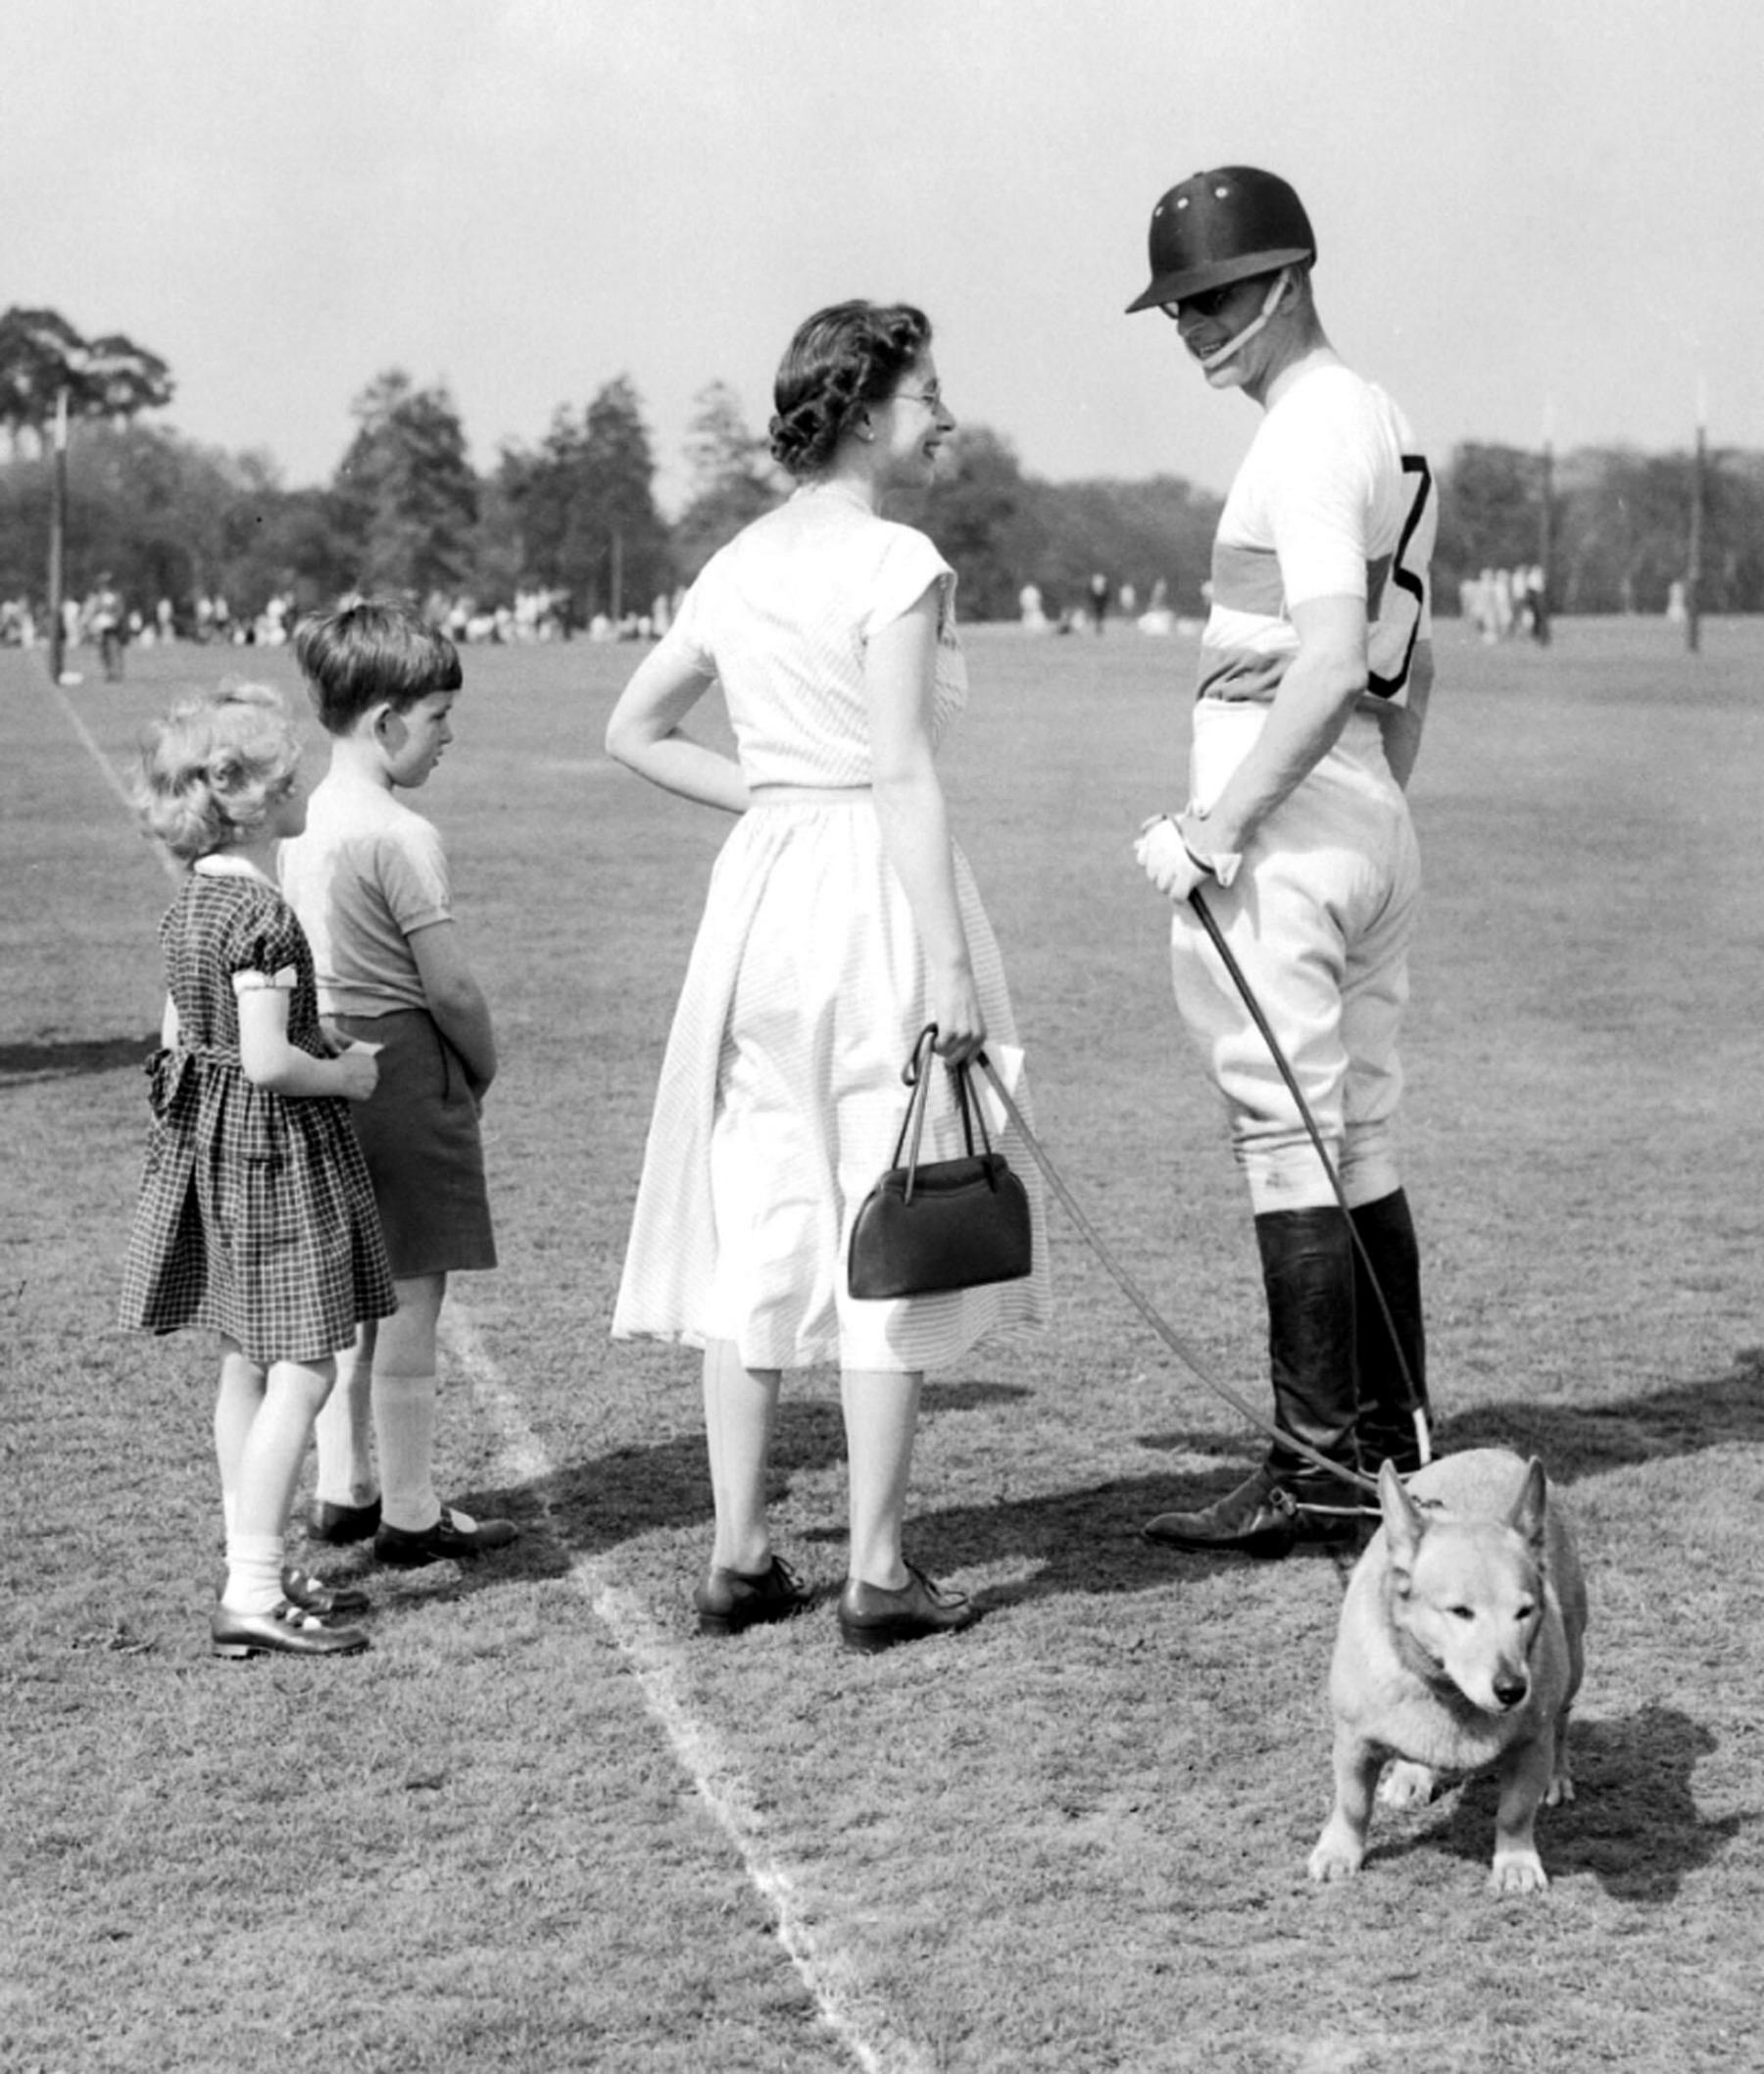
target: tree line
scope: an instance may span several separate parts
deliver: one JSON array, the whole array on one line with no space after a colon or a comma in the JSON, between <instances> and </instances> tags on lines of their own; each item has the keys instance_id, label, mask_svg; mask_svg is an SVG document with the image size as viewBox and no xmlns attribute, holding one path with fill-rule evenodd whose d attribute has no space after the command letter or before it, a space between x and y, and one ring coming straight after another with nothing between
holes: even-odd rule
<instances>
[{"instance_id":1,"label":"tree line","mask_svg":"<svg viewBox=\"0 0 1764 2074\"><path fill-rule=\"evenodd\" d=\"M0 464L0 597L43 595L52 422L61 401L77 429L69 457L68 590L77 596L104 572L138 610L171 598L181 617L201 596L223 595L243 615L279 596L301 611L350 589L394 591L423 602L496 607L535 587L554 595L567 623L645 615L695 575L713 551L789 488L727 384L713 381L697 398L685 445L686 497L671 521L655 502L657 463L640 394L628 373L605 383L583 407L561 405L540 440L506 444L488 471L472 468L463 422L448 390L393 369L376 375L352 403L355 431L328 484L290 488L267 452L225 453L139 420L175 393L166 363L117 334L87 343L54 312L13 310L0 319L0 418L11 435L11 458ZM1083 604L1093 573L1199 618L1220 499L1175 475L1053 483L1025 472L1009 437L988 426L964 426L937 480L898 513L930 531L958 572L965 618L1015 618L1022 586L1034 582L1051 617ZM1462 579L1547 557L1551 606L1558 613L1658 612L1686 570L1695 457L1610 448L1579 449L1554 464L1517 448L1475 443L1459 446L1441 469L1443 518L1435 568L1439 609L1453 612ZM1700 604L1709 613L1764 610L1764 456L1722 450L1704 467Z\"/></svg>"}]
</instances>

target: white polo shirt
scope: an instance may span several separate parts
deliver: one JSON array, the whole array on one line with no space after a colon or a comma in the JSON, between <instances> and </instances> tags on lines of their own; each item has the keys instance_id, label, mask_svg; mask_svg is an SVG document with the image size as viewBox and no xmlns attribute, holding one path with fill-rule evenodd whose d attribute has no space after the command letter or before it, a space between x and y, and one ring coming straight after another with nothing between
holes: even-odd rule
<instances>
[{"instance_id":1,"label":"white polo shirt","mask_svg":"<svg viewBox=\"0 0 1764 2074\"><path fill-rule=\"evenodd\" d=\"M1199 696L1230 702L1270 703L1298 646L1290 608L1325 596L1357 596L1367 601L1369 680L1361 707L1406 704L1413 648L1432 636L1429 567L1438 523L1438 498L1432 474L1401 413L1384 391L1337 363L1306 372L1266 412L1229 493L1213 545L1211 608L1200 645Z\"/></svg>"}]
</instances>

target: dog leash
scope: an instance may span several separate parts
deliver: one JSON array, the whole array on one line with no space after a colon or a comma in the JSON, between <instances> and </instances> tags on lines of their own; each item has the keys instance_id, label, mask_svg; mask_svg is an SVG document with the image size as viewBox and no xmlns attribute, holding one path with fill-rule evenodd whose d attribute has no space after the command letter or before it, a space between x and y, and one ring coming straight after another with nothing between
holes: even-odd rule
<instances>
[{"instance_id":1,"label":"dog leash","mask_svg":"<svg viewBox=\"0 0 1764 2074\"><path fill-rule=\"evenodd\" d=\"M1334 1461L1279 1426L1229 1386L1213 1376L1191 1345L1171 1326L1112 1252L1068 1188L983 1049L974 1057L1045 1178L1094 1253L1143 1318L1182 1362L1205 1386L1284 1449L1296 1453L1336 1478L1376 1494L1377 1479ZM1306 1506L1307 1510L1333 1510L1346 1508Z\"/></svg>"},{"instance_id":2,"label":"dog leash","mask_svg":"<svg viewBox=\"0 0 1764 2074\"><path fill-rule=\"evenodd\" d=\"M1357 1228L1338 1171L1288 1059L1199 886L1190 891L1189 900L1268 1049L1302 1120L1348 1226L1350 1239L1378 1306L1408 1401L1407 1407L1414 1428L1421 1462L1426 1465L1434 1457L1426 1410L1407 1361L1396 1323L1361 1234Z\"/></svg>"}]
</instances>

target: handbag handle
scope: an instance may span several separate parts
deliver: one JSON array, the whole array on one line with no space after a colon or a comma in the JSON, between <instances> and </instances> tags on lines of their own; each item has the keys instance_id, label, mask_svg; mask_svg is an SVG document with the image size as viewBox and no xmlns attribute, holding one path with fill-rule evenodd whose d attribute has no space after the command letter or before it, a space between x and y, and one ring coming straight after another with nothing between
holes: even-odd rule
<instances>
[{"instance_id":1,"label":"handbag handle","mask_svg":"<svg viewBox=\"0 0 1764 2074\"><path fill-rule=\"evenodd\" d=\"M918 1162L930 1075L928 1070L939 1026L930 1022L922 1028L904 1066L901 1079L913 1091L899 1132L891 1165L900 1168L906 1152L906 1199L911 1201ZM989 1157L993 1149L983 1108L970 1088L966 1063L948 1067L962 1124L966 1156L974 1155L973 1119L978 1117L982 1147ZM982 1066L987 1064L984 1052L976 1056Z\"/></svg>"}]
</instances>

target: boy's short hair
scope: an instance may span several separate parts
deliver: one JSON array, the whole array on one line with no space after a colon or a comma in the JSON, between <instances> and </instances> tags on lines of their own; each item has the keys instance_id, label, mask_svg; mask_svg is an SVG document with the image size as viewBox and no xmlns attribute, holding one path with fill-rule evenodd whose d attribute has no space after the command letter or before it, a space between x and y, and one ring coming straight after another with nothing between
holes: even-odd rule
<instances>
[{"instance_id":1,"label":"boy's short hair","mask_svg":"<svg viewBox=\"0 0 1764 2074\"><path fill-rule=\"evenodd\" d=\"M145 744L132 795L143 827L178 859L188 862L252 838L262 826L275 798L289 786L299 764L302 750L279 695L270 686L233 682L179 702L152 730Z\"/></svg>"},{"instance_id":2,"label":"boy's short hair","mask_svg":"<svg viewBox=\"0 0 1764 2074\"><path fill-rule=\"evenodd\" d=\"M401 713L431 693L459 690L464 679L457 649L449 637L405 605L389 600L351 596L330 613L307 615L297 625L292 643L321 725L332 735L346 734L374 705L384 702Z\"/></svg>"}]
</instances>

